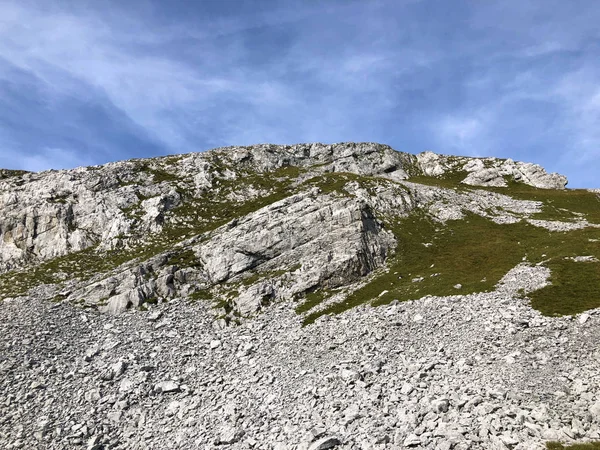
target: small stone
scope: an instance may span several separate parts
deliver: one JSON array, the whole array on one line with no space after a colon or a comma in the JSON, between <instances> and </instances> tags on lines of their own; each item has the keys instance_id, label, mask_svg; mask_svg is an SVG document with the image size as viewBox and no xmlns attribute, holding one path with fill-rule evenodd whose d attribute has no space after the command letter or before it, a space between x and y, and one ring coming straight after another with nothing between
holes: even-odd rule
<instances>
[{"instance_id":1,"label":"small stone","mask_svg":"<svg viewBox=\"0 0 600 450\"><path fill-rule=\"evenodd\" d=\"M133 381L127 378L124 378L120 383L119 388L119 392L124 393L129 392L134 388L135 384Z\"/></svg>"},{"instance_id":2,"label":"small stone","mask_svg":"<svg viewBox=\"0 0 600 450\"><path fill-rule=\"evenodd\" d=\"M433 408L435 412L440 413L444 413L448 411L450 403L448 399L444 398L442 398L433 402Z\"/></svg>"},{"instance_id":3,"label":"small stone","mask_svg":"<svg viewBox=\"0 0 600 450\"><path fill-rule=\"evenodd\" d=\"M116 410L118 411L112 411L107 414L107 418L111 421L115 423L116 423L120 422L122 415L123 414L121 410Z\"/></svg>"},{"instance_id":4,"label":"small stone","mask_svg":"<svg viewBox=\"0 0 600 450\"><path fill-rule=\"evenodd\" d=\"M221 427L219 434L219 444L232 444L237 442L243 436L244 432L241 428L236 427L227 425Z\"/></svg>"},{"instance_id":5,"label":"small stone","mask_svg":"<svg viewBox=\"0 0 600 450\"><path fill-rule=\"evenodd\" d=\"M126 369L126 363L122 361L118 361L118 362L114 364L111 366L111 370L113 375L113 377L118 377L123 374Z\"/></svg>"},{"instance_id":6,"label":"small stone","mask_svg":"<svg viewBox=\"0 0 600 450\"><path fill-rule=\"evenodd\" d=\"M391 440L391 438L386 434L382 434L375 439L375 444L381 445L382 444L386 444L390 442Z\"/></svg>"},{"instance_id":7,"label":"small stone","mask_svg":"<svg viewBox=\"0 0 600 450\"><path fill-rule=\"evenodd\" d=\"M172 416L176 414L179 410L181 406L181 402L177 401L174 401L170 402L165 411L166 416Z\"/></svg>"},{"instance_id":8,"label":"small stone","mask_svg":"<svg viewBox=\"0 0 600 450\"><path fill-rule=\"evenodd\" d=\"M341 444L338 438L332 437L325 437L316 441L310 445L309 450L325 450L333 448Z\"/></svg>"},{"instance_id":9,"label":"small stone","mask_svg":"<svg viewBox=\"0 0 600 450\"><path fill-rule=\"evenodd\" d=\"M148 320L151 322L155 322L161 318L163 314L162 311L155 311L151 313L150 313L148 317Z\"/></svg>"},{"instance_id":10,"label":"small stone","mask_svg":"<svg viewBox=\"0 0 600 450\"><path fill-rule=\"evenodd\" d=\"M462 284L457 284L453 286L455 289L460 289L462 288Z\"/></svg>"},{"instance_id":11,"label":"small stone","mask_svg":"<svg viewBox=\"0 0 600 450\"><path fill-rule=\"evenodd\" d=\"M355 381L361 379L361 374L353 370L347 369L342 369L340 373L341 378L346 381L348 382Z\"/></svg>"},{"instance_id":12,"label":"small stone","mask_svg":"<svg viewBox=\"0 0 600 450\"><path fill-rule=\"evenodd\" d=\"M172 381L164 381L159 383L154 387L154 391L159 393L163 393L178 392L180 389L179 385L176 382Z\"/></svg>"},{"instance_id":13,"label":"small stone","mask_svg":"<svg viewBox=\"0 0 600 450\"><path fill-rule=\"evenodd\" d=\"M600 419L600 401L598 401L589 407L589 411L595 419Z\"/></svg>"},{"instance_id":14,"label":"small stone","mask_svg":"<svg viewBox=\"0 0 600 450\"><path fill-rule=\"evenodd\" d=\"M401 389L401 393L404 395L410 395L414 390L414 389L413 385L407 382L405 382L402 387Z\"/></svg>"},{"instance_id":15,"label":"small stone","mask_svg":"<svg viewBox=\"0 0 600 450\"><path fill-rule=\"evenodd\" d=\"M219 348L221 345L221 341L219 340L212 340L210 343L210 349L213 350Z\"/></svg>"},{"instance_id":16,"label":"small stone","mask_svg":"<svg viewBox=\"0 0 600 450\"><path fill-rule=\"evenodd\" d=\"M410 447L417 446L421 444L421 441L419 437L415 434L409 434L404 441L403 444L406 447Z\"/></svg>"},{"instance_id":17,"label":"small stone","mask_svg":"<svg viewBox=\"0 0 600 450\"><path fill-rule=\"evenodd\" d=\"M45 386L42 382L38 381L33 381L30 386L30 389L34 390L37 389L41 389L45 388Z\"/></svg>"},{"instance_id":18,"label":"small stone","mask_svg":"<svg viewBox=\"0 0 600 450\"><path fill-rule=\"evenodd\" d=\"M97 345L86 350L85 354L84 359L86 362L90 362L93 358L99 354L99 348Z\"/></svg>"},{"instance_id":19,"label":"small stone","mask_svg":"<svg viewBox=\"0 0 600 450\"><path fill-rule=\"evenodd\" d=\"M590 315L586 313L579 315L578 322L582 325L586 323L590 317Z\"/></svg>"},{"instance_id":20,"label":"small stone","mask_svg":"<svg viewBox=\"0 0 600 450\"><path fill-rule=\"evenodd\" d=\"M101 440L99 436L95 435L90 438L87 443L87 450L100 450L102 449Z\"/></svg>"}]
</instances>

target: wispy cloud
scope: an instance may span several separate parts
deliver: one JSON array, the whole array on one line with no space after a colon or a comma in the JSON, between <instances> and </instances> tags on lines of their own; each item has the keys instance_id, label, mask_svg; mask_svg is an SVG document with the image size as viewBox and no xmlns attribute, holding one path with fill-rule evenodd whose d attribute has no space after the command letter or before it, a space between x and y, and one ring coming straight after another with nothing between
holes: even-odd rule
<instances>
[{"instance_id":1,"label":"wispy cloud","mask_svg":"<svg viewBox=\"0 0 600 450\"><path fill-rule=\"evenodd\" d=\"M486 149L477 148L489 138L484 134L488 131L483 119L475 116L449 116L444 118L433 126L434 130L438 132L442 142L444 142L448 151L457 150L472 156L476 156L484 154Z\"/></svg>"}]
</instances>

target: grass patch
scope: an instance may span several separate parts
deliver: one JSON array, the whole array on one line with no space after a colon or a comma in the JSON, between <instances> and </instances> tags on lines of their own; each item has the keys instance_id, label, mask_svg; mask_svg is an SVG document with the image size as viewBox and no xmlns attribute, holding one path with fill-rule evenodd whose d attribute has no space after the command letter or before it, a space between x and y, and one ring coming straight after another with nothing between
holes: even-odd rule
<instances>
[{"instance_id":1,"label":"grass patch","mask_svg":"<svg viewBox=\"0 0 600 450\"><path fill-rule=\"evenodd\" d=\"M181 268L185 267L192 268L198 268L202 266L200 262L192 249L184 249L186 250L179 251L173 254L167 261L167 265L173 265Z\"/></svg>"},{"instance_id":2,"label":"grass patch","mask_svg":"<svg viewBox=\"0 0 600 450\"><path fill-rule=\"evenodd\" d=\"M510 180L508 182L508 188L489 188L499 193L503 193L509 195L515 199L539 201L543 203L543 208L541 212L532 216L532 218L546 220L550 220L569 221L578 218L580 214L590 222L600 224L600 195L583 189L543 189L537 188L521 183Z\"/></svg>"},{"instance_id":3,"label":"grass patch","mask_svg":"<svg viewBox=\"0 0 600 450\"><path fill-rule=\"evenodd\" d=\"M592 442L576 444L568 445L564 445L558 442L549 442L545 445L547 450L600 450L600 442Z\"/></svg>"},{"instance_id":4,"label":"grass patch","mask_svg":"<svg viewBox=\"0 0 600 450\"><path fill-rule=\"evenodd\" d=\"M552 285L546 287L529 295L532 307L549 316L557 315L576 314L600 306L599 296L600 286L600 262L578 262L556 258L546 264L551 270L552 274L550 280Z\"/></svg>"},{"instance_id":5,"label":"grass patch","mask_svg":"<svg viewBox=\"0 0 600 450\"><path fill-rule=\"evenodd\" d=\"M455 189L453 188L469 189L468 185L463 184L460 182L468 176L469 172L461 170L450 170L439 176L433 176L421 175L413 176L406 180L407 181L431 186Z\"/></svg>"},{"instance_id":6,"label":"grass patch","mask_svg":"<svg viewBox=\"0 0 600 450\"><path fill-rule=\"evenodd\" d=\"M46 200L51 203L55 203L66 204L67 202L68 197L69 199L70 194L63 194L59 195L56 195Z\"/></svg>"},{"instance_id":7,"label":"grass patch","mask_svg":"<svg viewBox=\"0 0 600 450\"><path fill-rule=\"evenodd\" d=\"M238 284L245 287L250 286L261 280L269 279L273 279L281 276L287 273L292 272L298 269L302 265L298 264L288 269L287 268L276 270L263 271L257 270L241 279Z\"/></svg>"},{"instance_id":8,"label":"grass patch","mask_svg":"<svg viewBox=\"0 0 600 450\"><path fill-rule=\"evenodd\" d=\"M367 177L350 173L338 172L333 172L331 173L326 173L312 178L306 181L307 184L319 187L324 194L337 193L345 194L344 188L346 184L352 181L363 182L369 178Z\"/></svg>"},{"instance_id":9,"label":"grass patch","mask_svg":"<svg viewBox=\"0 0 600 450\"><path fill-rule=\"evenodd\" d=\"M209 289L202 289L204 290L199 290L193 293L188 296L188 299L195 301L205 301L212 300L213 296Z\"/></svg>"},{"instance_id":10,"label":"grass patch","mask_svg":"<svg viewBox=\"0 0 600 450\"><path fill-rule=\"evenodd\" d=\"M145 172L152 175L154 183L158 184L159 183L166 182L170 183L182 180L177 176L163 169L154 168L150 168L147 164L142 164L139 169L140 171Z\"/></svg>"},{"instance_id":11,"label":"grass patch","mask_svg":"<svg viewBox=\"0 0 600 450\"><path fill-rule=\"evenodd\" d=\"M305 301L295 308L295 312L298 314L302 314L309 311L313 308L321 303L325 299L331 294L325 290L316 290L318 291L308 292L305 296Z\"/></svg>"},{"instance_id":12,"label":"grass patch","mask_svg":"<svg viewBox=\"0 0 600 450\"><path fill-rule=\"evenodd\" d=\"M125 216L130 219L139 221L143 217L145 213L143 209L140 204L137 203L130 206L123 208L122 211Z\"/></svg>"}]
</instances>

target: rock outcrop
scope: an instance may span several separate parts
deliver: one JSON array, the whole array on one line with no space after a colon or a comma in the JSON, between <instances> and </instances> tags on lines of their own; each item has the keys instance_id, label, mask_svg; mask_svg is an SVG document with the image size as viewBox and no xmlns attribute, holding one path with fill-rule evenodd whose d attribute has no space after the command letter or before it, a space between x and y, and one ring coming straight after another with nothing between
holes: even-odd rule
<instances>
[{"instance_id":1,"label":"rock outcrop","mask_svg":"<svg viewBox=\"0 0 600 450\"><path fill-rule=\"evenodd\" d=\"M507 181L511 180L542 189L563 189L567 184L567 177L556 173L547 174L543 167L536 164L520 162L516 162L511 159L483 158L473 158L441 155L430 152L424 152L417 155L418 164L425 175L437 177L450 173L463 174L464 178L461 183L474 186L507 187Z\"/></svg>"}]
</instances>

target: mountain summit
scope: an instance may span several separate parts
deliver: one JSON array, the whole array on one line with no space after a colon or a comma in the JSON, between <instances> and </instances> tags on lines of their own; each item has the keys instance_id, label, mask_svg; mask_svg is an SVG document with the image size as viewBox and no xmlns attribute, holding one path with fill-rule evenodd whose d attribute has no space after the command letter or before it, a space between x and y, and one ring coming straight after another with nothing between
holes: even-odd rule
<instances>
[{"instance_id":1,"label":"mountain summit","mask_svg":"<svg viewBox=\"0 0 600 450\"><path fill-rule=\"evenodd\" d=\"M217 444L234 448L322 449L331 448L537 448L548 440L599 439L600 399L597 350L600 298L600 196L598 190L568 190L566 176L547 172L539 165L504 159L405 153L374 143L235 146L195 153L48 172L0 171L0 325L6 350L0 358L0 386L9 394L0 411L0 442L7 448L163 448L212 448Z\"/></svg>"}]
</instances>

